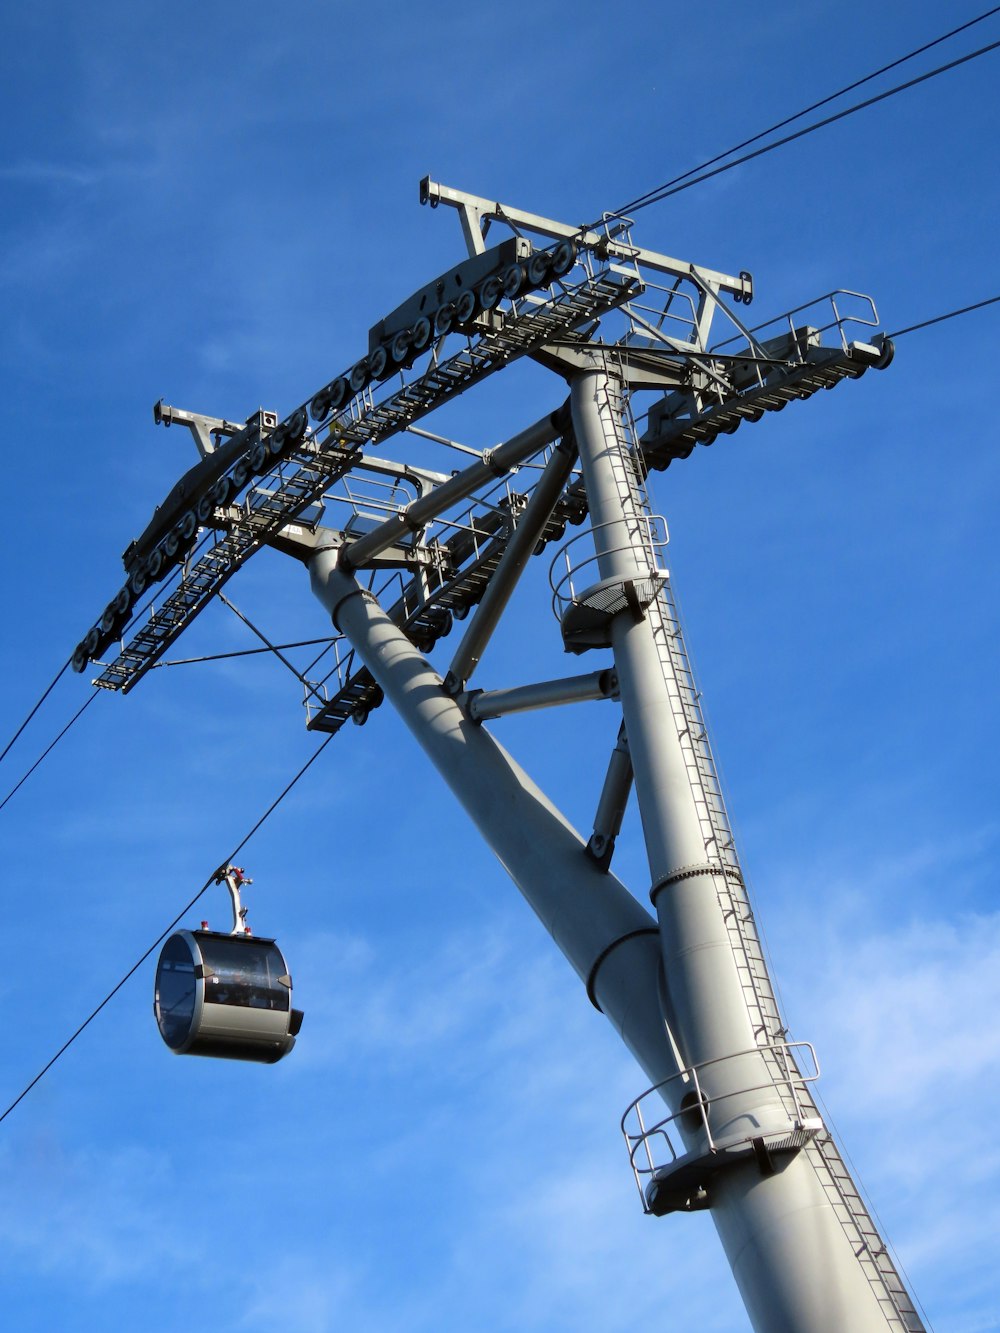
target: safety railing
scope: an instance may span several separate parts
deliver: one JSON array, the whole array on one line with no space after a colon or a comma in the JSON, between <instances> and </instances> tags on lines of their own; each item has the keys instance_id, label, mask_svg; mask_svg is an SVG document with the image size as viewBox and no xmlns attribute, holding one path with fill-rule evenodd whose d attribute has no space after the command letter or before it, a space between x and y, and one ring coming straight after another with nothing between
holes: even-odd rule
<instances>
[{"instance_id":1,"label":"safety railing","mask_svg":"<svg viewBox=\"0 0 1000 1333\"><path fill-rule=\"evenodd\" d=\"M627 1107L620 1124L643 1208L648 1211L646 1187L657 1172L662 1172L689 1155L681 1134L703 1136L699 1151L715 1152L720 1149L711 1127L711 1110L729 1100L760 1091L777 1091L790 1113L790 1129L813 1135L822 1127L805 1086L819 1078L819 1063L814 1049L810 1042L780 1042L751 1048L694 1065L649 1088ZM769 1077L758 1083L710 1096L703 1084L705 1071L753 1055L763 1056ZM738 1140L726 1135L724 1146L728 1151L750 1143L761 1134L758 1130ZM663 1104L677 1099L677 1109L660 1116ZM809 1059L804 1073L796 1058L804 1053ZM650 1120L649 1107L655 1100L656 1120Z\"/></svg>"},{"instance_id":2,"label":"safety railing","mask_svg":"<svg viewBox=\"0 0 1000 1333\"><path fill-rule=\"evenodd\" d=\"M349 641L339 636L323 652L312 665L316 666L323 658L325 673L319 680L308 679L303 682L303 700L308 722L328 705L331 698L343 687L358 664L355 660L355 652Z\"/></svg>"},{"instance_id":3,"label":"safety railing","mask_svg":"<svg viewBox=\"0 0 1000 1333\"><path fill-rule=\"evenodd\" d=\"M549 583L552 590L552 609L557 620L561 621L570 606L581 604L581 598L594 583L597 563L602 558L624 552L640 558L645 554L649 568L637 570L639 577L649 579L659 587L668 576L665 564L665 553L670 538L666 521L662 515L638 514L634 518L613 520L586 528L561 546L550 564ZM574 564L570 550L586 537L592 541L595 533L606 528L629 528L629 536L619 545L610 547L600 553L594 553ZM634 540L634 528L639 527L638 540ZM586 578L580 577L587 570Z\"/></svg>"},{"instance_id":4,"label":"safety railing","mask_svg":"<svg viewBox=\"0 0 1000 1333\"><path fill-rule=\"evenodd\" d=\"M748 331L758 346L763 346L776 337L790 334L793 345L801 341L796 338L796 331L804 324L821 342L823 334L835 330L842 349L847 352L852 340L848 335L848 328L879 328L879 318L875 304L871 296L846 289L836 289L790 310L761 324L750 327ZM710 352L731 355L742 350L736 346L741 340L739 335L733 335L711 347ZM788 360L804 360L805 348L800 348L798 354L793 353Z\"/></svg>"},{"instance_id":5,"label":"safety railing","mask_svg":"<svg viewBox=\"0 0 1000 1333\"><path fill-rule=\"evenodd\" d=\"M648 275L644 275L645 291L642 298L635 298L623 308L628 321L628 342L633 345L644 342L654 345L672 346L678 343L689 345L693 350L703 350L698 343L698 315L695 297L691 292L651 281ZM663 295L657 304L657 294Z\"/></svg>"},{"instance_id":6,"label":"safety railing","mask_svg":"<svg viewBox=\"0 0 1000 1333\"><path fill-rule=\"evenodd\" d=\"M403 509L417 498L418 492L413 484L401 477L380 477L357 469L346 474L341 480L338 488L327 494L327 501L340 501L350 508L355 530L358 523L367 520L376 523ZM350 520L344 524L345 531L349 528Z\"/></svg>"}]
</instances>

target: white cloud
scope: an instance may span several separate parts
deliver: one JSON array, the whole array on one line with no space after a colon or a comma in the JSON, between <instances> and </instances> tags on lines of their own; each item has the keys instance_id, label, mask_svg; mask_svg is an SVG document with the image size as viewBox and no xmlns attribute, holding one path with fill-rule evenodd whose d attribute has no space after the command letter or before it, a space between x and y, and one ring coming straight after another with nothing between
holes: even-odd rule
<instances>
[{"instance_id":1,"label":"white cloud","mask_svg":"<svg viewBox=\"0 0 1000 1333\"><path fill-rule=\"evenodd\" d=\"M94 169L38 160L19 163L0 167L0 181L7 181L17 183L67 185L87 187L100 183L103 174Z\"/></svg>"},{"instance_id":2,"label":"white cloud","mask_svg":"<svg viewBox=\"0 0 1000 1333\"><path fill-rule=\"evenodd\" d=\"M796 1033L816 1040L824 1073L818 1088L829 1101L828 1119L843 1135L865 1185L936 1326L962 1331L1000 1327L1000 1316L983 1314L998 1309L998 1293L992 1256L1000 1239L1000 1152L994 1128L1000 1109L1000 1036L995 1019L1000 1005L1000 912L929 917L901 905L900 887L945 874L957 861L973 873L967 848L955 844L920 847L896 866L886 859L881 886L873 873L852 897L816 895L801 954L787 954L781 977ZM900 919L874 924L873 911L889 907Z\"/></svg>"},{"instance_id":3,"label":"white cloud","mask_svg":"<svg viewBox=\"0 0 1000 1333\"><path fill-rule=\"evenodd\" d=\"M643 1216L617 1123L625 1104L643 1088L643 1076L588 1005L581 989L552 950L525 951L513 937L457 933L397 961L357 936L329 936L312 942L297 963L297 987L310 994L310 1029L333 1036L327 1045L304 1047L296 1078L374 1070L371 1132L380 1142L370 1169L375 1202L385 1201L386 1262L394 1271L392 1306L382 1300L377 1275L369 1270L352 1288L335 1279L315 1299L342 1302L330 1325L402 1331L464 1327L455 1312L467 1307L471 1325L496 1330L624 1329L669 1307L672 1319L718 1330L740 1327L740 1306L711 1226L705 1218L654 1220ZM416 1212L435 1260L402 1277L407 1253L391 1253L397 1208L404 1220ZM675 1265L696 1278L678 1291Z\"/></svg>"},{"instance_id":4,"label":"white cloud","mask_svg":"<svg viewBox=\"0 0 1000 1333\"><path fill-rule=\"evenodd\" d=\"M555 953L540 940L536 951L509 935L454 932L433 943L413 940L404 954L355 934L314 937L296 959L297 983L310 997L310 1040L296 1056L296 1079L359 1077L376 1102L372 1123L378 1143L368 1164L377 1199L403 1187L424 1194L435 1257L418 1280L394 1286L400 1303L391 1311L381 1305L370 1274L352 1289L337 1280L320 1300L340 1301L364 1327L409 1330L447 1326L457 1293L473 1291L489 1310L480 1325L494 1329L621 1328L664 1309L707 1328L741 1328L740 1306L709 1221L694 1218L644 1219L618 1138L617 1117L642 1085L642 1075L597 1020ZM988 1256L1000 1234L1000 1152L992 1129L1000 1094L1000 1042L993 1019L1000 1002L1000 913L937 921L919 918L877 930L856 918L857 899L830 898L838 907L810 917L812 945L781 966L796 1034L816 1038L832 1112L921 1297L941 1326L974 1333L995 1294ZM904 883L915 864L941 867L927 848L903 867L883 867L892 885ZM668 1276L678 1265L687 1275L682 1295ZM974 1200L976 1228L970 1236L969 1202Z\"/></svg>"},{"instance_id":5,"label":"white cloud","mask_svg":"<svg viewBox=\"0 0 1000 1333\"><path fill-rule=\"evenodd\" d=\"M332 1261L319 1265L306 1259L286 1255L262 1271L251 1269L239 1284L241 1292L250 1287L249 1301L236 1319L235 1328L270 1330L280 1328L302 1333L324 1333L335 1328L362 1327L351 1321L351 1299L357 1278Z\"/></svg>"},{"instance_id":6,"label":"white cloud","mask_svg":"<svg viewBox=\"0 0 1000 1333\"><path fill-rule=\"evenodd\" d=\"M917 1113L946 1111L952 1095L959 1104L963 1090L985 1077L1000 1077L1000 1032L994 1018L1000 1007L1000 915L971 915L956 921L913 921L896 930L856 943L844 938L835 939L821 963L823 982L817 993L824 1027L843 1035L843 1047L835 1054L862 1075L855 1080L859 1110Z\"/></svg>"},{"instance_id":7,"label":"white cloud","mask_svg":"<svg viewBox=\"0 0 1000 1333\"><path fill-rule=\"evenodd\" d=\"M180 1262L185 1251L181 1224L169 1207L171 1174L166 1156L136 1146L102 1152L76 1150L55 1135L42 1133L21 1144L17 1152L9 1141L0 1156L0 1248L12 1267L50 1274L99 1289L148 1278L168 1265Z\"/></svg>"}]
</instances>

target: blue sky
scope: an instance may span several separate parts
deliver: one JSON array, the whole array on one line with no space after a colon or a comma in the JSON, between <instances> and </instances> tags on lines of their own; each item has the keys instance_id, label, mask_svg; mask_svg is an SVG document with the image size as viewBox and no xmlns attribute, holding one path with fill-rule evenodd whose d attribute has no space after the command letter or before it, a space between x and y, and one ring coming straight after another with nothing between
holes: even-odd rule
<instances>
[{"instance_id":1,"label":"blue sky","mask_svg":"<svg viewBox=\"0 0 1000 1333\"><path fill-rule=\"evenodd\" d=\"M153 428L154 400L237 419L261 405L287 411L358 356L376 319L463 253L455 216L417 207L418 178L433 178L573 222L593 218L979 12L927 4L672 6L386 4L70 5L45 1L4 14L0 130L0 324L9 467L2 545L4 742L121 581L120 554L195 453L186 433ZM204 1319L216 1330L617 1330L655 1319L666 1328L743 1329L746 1322L707 1218L643 1218L616 1126L644 1081L388 709L340 735L241 857L255 881L250 921L284 945L307 1019L295 1053L274 1069L172 1058L150 1017L150 962L0 1128L0 1291L11 1328L177 1330ZM998 1330L1000 1039L995 560L997 307L901 339L893 367L746 428L661 475L654 495L671 528L671 563L743 854L794 1036L816 1043L831 1115L938 1333ZM12 1099L177 912L313 750L292 677L268 659L156 671L126 699L103 695L2 812L8 950L0 985L7 1020L0 1103ZM872 294L889 331L1000 293L996 252L998 65L995 54L638 215L636 241L716 268L753 271L761 320L840 286ZM496 732L581 827L588 826L616 723L609 705L496 725ZM478 449L508 437L562 400L562 385L532 366L463 399L447 428ZM316 637L326 626L298 565L265 552L229 588L234 601L277 637ZM536 570L482 669L494 686L567 669ZM4 793L87 696L87 680L66 679L1 767ZM181 645L193 653L254 646L246 630L220 607L203 616ZM637 819L630 817L614 868L643 900L648 884ZM996 17L918 64L927 67L1000 36ZM221 896L191 917L225 917Z\"/></svg>"}]
</instances>

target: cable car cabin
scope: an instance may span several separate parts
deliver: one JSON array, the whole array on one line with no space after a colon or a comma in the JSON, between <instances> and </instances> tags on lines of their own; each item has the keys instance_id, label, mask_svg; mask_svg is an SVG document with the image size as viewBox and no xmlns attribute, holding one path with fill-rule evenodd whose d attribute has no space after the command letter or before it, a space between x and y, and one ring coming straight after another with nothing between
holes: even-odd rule
<instances>
[{"instance_id":1,"label":"cable car cabin","mask_svg":"<svg viewBox=\"0 0 1000 1333\"><path fill-rule=\"evenodd\" d=\"M273 940L249 935L183 929L170 936L161 951L155 979L154 1011L163 1041L176 1053L273 1063L291 1051L303 1017L302 1011L291 1008L292 983L281 951Z\"/></svg>"}]
</instances>

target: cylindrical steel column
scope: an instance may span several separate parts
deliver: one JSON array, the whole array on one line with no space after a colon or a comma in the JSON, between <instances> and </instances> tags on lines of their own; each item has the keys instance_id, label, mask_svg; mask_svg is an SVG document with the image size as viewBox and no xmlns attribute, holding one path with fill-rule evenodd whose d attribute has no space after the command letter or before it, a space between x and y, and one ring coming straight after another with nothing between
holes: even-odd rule
<instances>
[{"instance_id":1,"label":"cylindrical steel column","mask_svg":"<svg viewBox=\"0 0 1000 1333\"><path fill-rule=\"evenodd\" d=\"M719 1095L726 1096L713 1119L736 1118L758 1103L773 1104L776 1098L758 1093L749 1104L726 1095L767 1080L759 1056L731 1063L726 1058L755 1046L755 1037L709 863L708 852L670 702L664 669L648 617L637 619L626 610L612 622L611 636L653 887L682 875L656 894L668 997L682 1053L689 1065L726 1059L705 1076ZM602 579L642 580L648 576L652 554L646 535L646 519L635 497L634 479L605 373L584 374L573 383L571 402Z\"/></svg>"},{"instance_id":2,"label":"cylindrical steel column","mask_svg":"<svg viewBox=\"0 0 1000 1333\"><path fill-rule=\"evenodd\" d=\"M717 1144L789 1128L789 1115L777 1088L769 1085L768 1063L761 1054L740 1055L757 1044L711 866L719 854L706 841L670 698L667 671L649 619L625 610L612 621L610 633L660 929L669 1022L687 1064L718 1060L703 1073L702 1084L711 1101L709 1120ZM765 1175L752 1157L716 1177L711 1188L711 1211L755 1329L765 1333L879 1333L896 1326L883 1309L805 1152L783 1161L775 1174ZM648 577L652 553L613 387L605 368L598 365L572 382L571 407L602 579L642 580ZM698 1131L687 1135L689 1151L697 1151Z\"/></svg>"},{"instance_id":3,"label":"cylindrical steel column","mask_svg":"<svg viewBox=\"0 0 1000 1333\"><path fill-rule=\"evenodd\" d=\"M485 728L467 719L458 703L445 692L441 678L371 596L337 566L337 551L324 549L310 561L312 589L344 633L550 934L586 985L589 996L611 1022L654 1084L677 1071L657 999L659 957L656 923L615 876L602 873L585 853L585 842Z\"/></svg>"}]
</instances>

